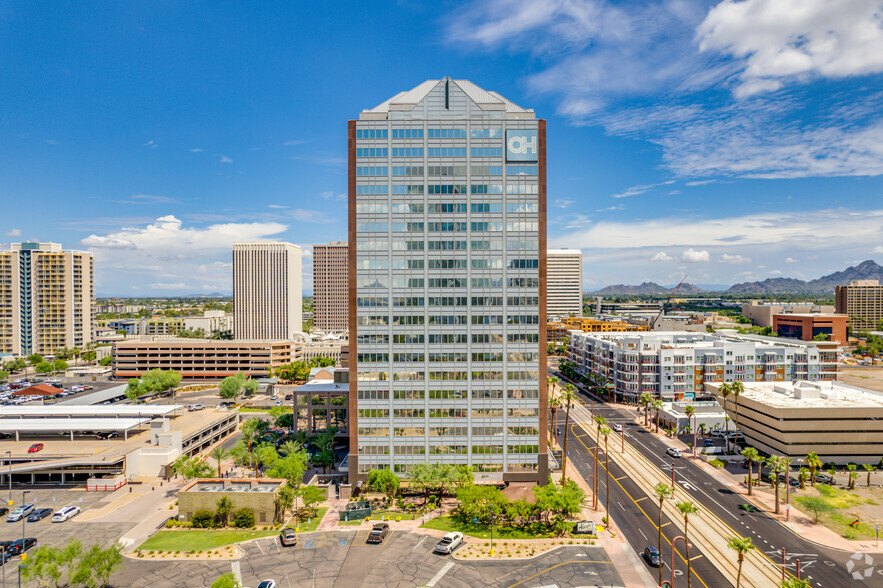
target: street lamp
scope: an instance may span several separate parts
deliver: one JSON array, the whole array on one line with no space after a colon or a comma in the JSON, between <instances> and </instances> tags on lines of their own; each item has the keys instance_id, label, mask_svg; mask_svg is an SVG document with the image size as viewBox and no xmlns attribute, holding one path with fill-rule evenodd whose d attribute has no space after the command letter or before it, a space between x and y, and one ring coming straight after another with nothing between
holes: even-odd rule
<instances>
[{"instance_id":1,"label":"street lamp","mask_svg":"<svg viewBox=\"0 0 883 588\"><path fill-rule=\"evenodd\" d=\"M11 479L12 474L11 451L6 451L7 458L9 469L8 477L9 493L9 506L11 506L12 502Z\"/></svg>"},{"instance_id":2,"label":"street lamp","mask_svg":"<svg viewBox=\"0 0 883 588\"><path fill-rule=\"evenodd\" d=\"M693 435L692 456L695 461L696 455L696 442L697 438L696 419L696 414L694 413L689 416L693 421ZM691 419L688 419L688 423L689 421Z\"/></svg>"},{"instance_id":3,"label":"street lamp","mask_svg":"<svg viewBox=\"0 0 883 588\"><path fill-rule=\"evenodd\" d=\"M28 516L22 516L22 553L24 553L25 543L25 524ZM22 506L23 508L26 502L25 495L31 492L26 490L23 493Z\"/></svg>"},{"instance_id":4,"label":"street lamp","mask_svg":"<svg viewBox=\"0 0 883 588\"><path fill-rule=\"evenodd\" d=\"M675 544L678 539L683 540L686 548L692 547L692 544L687 543L687 539L683 536L676 536L671 542L671 546L672 550L671 555L672 562L671 565L671 576L670 578L671 586L674 586L674 567L675 557L674 559L675 551Z\"/></svg>"}]
</instances>

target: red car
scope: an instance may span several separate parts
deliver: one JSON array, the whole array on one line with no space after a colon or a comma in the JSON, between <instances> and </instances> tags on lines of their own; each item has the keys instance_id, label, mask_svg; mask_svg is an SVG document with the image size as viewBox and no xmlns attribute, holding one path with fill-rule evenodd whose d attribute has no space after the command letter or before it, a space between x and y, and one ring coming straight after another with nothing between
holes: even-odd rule
<instances>
[{"instance_id":1,"label":"red car","mask_svg":"<svg viewBox=\"0 0 883 588\"><path fill-rule=\"evenodd\" d=\"M43 443L34 443L29 447L28 452L29 453L34 453L38 452L42 450L44 446Z\"/></svg>"}]
</instances>

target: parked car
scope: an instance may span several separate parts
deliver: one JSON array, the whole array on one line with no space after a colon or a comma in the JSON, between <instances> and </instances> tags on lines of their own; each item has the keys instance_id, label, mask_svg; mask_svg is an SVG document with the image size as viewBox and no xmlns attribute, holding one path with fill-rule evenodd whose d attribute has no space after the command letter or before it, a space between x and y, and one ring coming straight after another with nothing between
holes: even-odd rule
<instances>
[{"instance_id":1,"label":"parked car","mask_svg":"<svg viewBox=\"0 0 883 588\"><path fill-rule=\"evenodd\" d=\"M463 543L463 534L458 532L453 532L445 535L436 546L434 550L435 552L445 554L450 554Z\"/></svg>"},{"instance_id":2,"label":"parked car","mask_svg":"<svg viewBox=\"0 0 883 588\"><path fill-rule=\"evenodd\" d=\"M834 478L828 474L823 472L815 473L815 482L822 483L832 485L834 484Z\"/></svg>"},{"instance_id":3,"label":"parked car","mask_svg":"<svg viewBox=\"0 0 883 588\"><path fill-rule=\"evenodd\" d=\"M20 555L25 551L35 546L37 542L37 538L25 538L24 540L20 539L13 542L7 549L8 555L13 556Z\"/></svg>"},{"instance_id":4,"label":"parked car","mask_svg":"<svg viewBox=\"0 0 883 588\"><path fill-rule=\"evenodd\" d=\"M788 478L789 483L792 487L796 487L800 485L800 483L798 479L792 476ZM786 477L784 473L779 473L778 478L780 483L785 483Z\"/></svg>"},{"instance_id":5,"label":"parked car","mask_svg":"<svg viewBox=\"0 0 883 588\"><path fill-rule=\"evenodd\" d=\"M203 410L205 407L204 403L198 403L194 404L190 404L188 407L188 411L196 411Z\"/></svg>"},{"instance_id":6,"label":"parked car","mask_svg":"<svg viewBox=\"0 0 883 588\"><path fill-rule=\"evenodd\" d=\"M616 432L620 433L624 430L622 424L617 423L613 423L611 426L612 430Z\"/></svg>"},{"instance_id":7,"label":"parked car","mask_svg":"<svg viewBox=\"0 0 883 588\"><path fill-rule=\"evenodd\" d=\"M95 435L95 439L103 440L120 437L118 433L113 431L108 432L100 432Z\"/></svg>"},{"instance_id":8,"label":"parked car","mask_svg":"<svg viewBox=\"0 0 883 588\"><path fill-rule=\"evenodd\" d=\"M681 457L681 453L677 448L669 447L666 451L667 454L671 457L675 458L679 458Z\"/></svg>"},{"instance_id":9,"label":"parked car","mask_svg":"<svg viewBox=\"0 0 883 588\"><path fill-rule=\"evenodd\" d=\"M52 520L53 523L61 523L66 521L80 513L80 508L75 506L65 506L54 513Z\"/></svg>"},{"instance_id":10,"label":"parked car","mask_svg":"<svg viewBox=\"0 0 883 588\"><path fill-rule=\"evenodd\" d=\"M745 460L740 461L740 466L744 469L748 469L749 465L749 460L745 459Z\"/></svg>"},{"instance_id":11,"label":"parked car","mask_svg":"<svg viewBox=\"0 0 883 588\"><path fill-rule=\"evenodd\" d=\"M297 536L294 530L290 528L286 527L281 531L280 536L280 540L283 546L293 546L297 545Z\"/></svg>"},{"instance_id":12,"label":"parked car","mask_svg":"<svg viewBox=\"0 0 883 588\"><path fill-rule=\"evenodd\" d=\"M259 584L257 588L276 588L276 584L274 580L264 580L259 583Z\"/></svg>"},{"instance_id":13,"label":"parked car","mask_svg":"<svg viewBox=\"0 0 883 588\"><path fill-rule=\"evenodd\" d=\"M8 514L9 510L7 507L0 507L0 516L4 516Z\"/></svg>"},{"instance_id":14,"label":"parked car","mask_svg":"<svg viewBox=\"0 0 883 588\"><path fill-rule=\"evenodd\" d=\"M650 566L659 568L661 564L660 556L659 552L657 548L653 546L647 546L643 552L643 556L645 560Z\"/></svg>"},{"instance_id":15,"label":"parked car","mask_svg":"<svg viewBox=\"0 0 883 588\"><path fill-rule=\"evenodd\" d=\"M28 516L27 521L29 523L42 521L41 520L53 515L53 510L49 508L41 508L35 510Z\"/></svg>"},{"instance_id":16,"label":"parked car","mask_svg":"<svg viewBox=\"0 0 883 588\"><path fill-rule=\"evenodd\" d=\"M704 440L704 447L714 447L717 445L711 439L708 439Z\"/></svg>"},{"instance_id":17,"label":"parked car","mask_svg":"<svg viewBox=\"0 0 883 588\"><path fill-rule=\"evenodd\" d=\"M379 523L374 525L365 543L382 543L389 533L390 532L388 523Z\"/></svg>"},{"instance_id":18,"label":"parked car","mask_svg":"<svg viewBox=\"0 0 883 588\"><path fill-rule=\"evenodd\" d=\"M18 507L9 514L7 518L7 522L17 522L26 517L35 509L35 504L25 504Z\"/></svg>"},{"instance_id":19,"label":"parked car","mask_svg":"<svg viewBox=\"0 0 883 588\"><path fill-rule=\"evenodd\" d=\"M289 401L293 399L293 395L291 394L287 394L284 396L284 400Z\"/></svg>"},{"instance_id":20,"label":"parked car","mask_svg":"<svg viewBox=\"0 0 883 588\"><path fill-rule=\"evenodd\" d=\"M43 449L44 445L43 443L33 443L28 449L28 453L35 453L40 451Z\"/></svg>"}]
</instances>

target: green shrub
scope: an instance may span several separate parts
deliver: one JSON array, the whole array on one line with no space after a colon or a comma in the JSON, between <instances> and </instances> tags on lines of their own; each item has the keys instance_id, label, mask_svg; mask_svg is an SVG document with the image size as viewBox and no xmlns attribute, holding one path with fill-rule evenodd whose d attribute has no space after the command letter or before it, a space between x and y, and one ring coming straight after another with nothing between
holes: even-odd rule
<instances>
[{"instance_id":1,"label":"green shrub","mask_svg":"<svg viewBox=\"0 0 883 588\"><path fill-rule=\"evenodd\" d=\"M234 526L240 528L250 528L255 526L255 515L253 510L249 508L241 508L236 511L234 515Z\"/></svg>"},{"instance_id":2,"label":"green shrub","mask_svg":"<svg viewBox=\"0 0 883 588\"><path fill-rule=\"evenodd\" d=\"M214 515L211 511L205 510L198 510L193 515L191 523L194 528L209 528L213 526Z\"/></svg>"}]
</instances>

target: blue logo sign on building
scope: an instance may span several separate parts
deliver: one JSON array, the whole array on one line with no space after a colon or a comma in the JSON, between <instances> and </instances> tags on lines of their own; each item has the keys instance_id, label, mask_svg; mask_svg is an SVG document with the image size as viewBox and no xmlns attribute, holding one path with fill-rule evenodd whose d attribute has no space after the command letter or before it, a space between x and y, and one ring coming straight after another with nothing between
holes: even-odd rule
<instances>
[{"instance_id":1,"label":"blue logo sign on building","mask_svg":"<svg viewBox=\"0 0 883 588\"><path fill-rule=\"evenodd\" d=\"M506 129L506 162L538 162L538 138L536 129Z\"/></svg>"}]
</instances>

